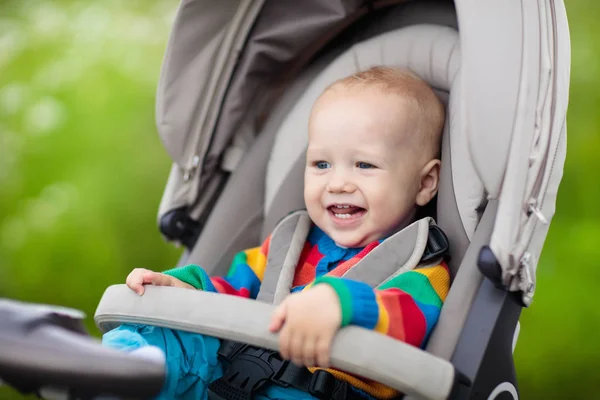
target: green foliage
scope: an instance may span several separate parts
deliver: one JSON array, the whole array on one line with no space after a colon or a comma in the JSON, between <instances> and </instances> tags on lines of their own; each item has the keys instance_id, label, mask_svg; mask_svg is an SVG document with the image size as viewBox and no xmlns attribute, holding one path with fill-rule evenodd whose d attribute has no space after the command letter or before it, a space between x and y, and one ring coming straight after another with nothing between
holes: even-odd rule
<instances>
[{"instance_id":1,"label":"green foliage","mask_svg":"<svg viewBox=\"0 0 600 400\"><path fill-rule=\"evenodd\" d=\"M92 334L99 335L92 319L98 300L108 285L122 282L132 267L169 268L176 262L179 251L162 240L156 229L157 206L170 168L170 161L159 140L154 123L154 95L162 57L176 3L163 1L133 1L65 2L33 0L0 3L0 296L34 302L64 305L82 310L88 315L87 326ZM19 398L17 394L5 388L0 390L0 398Z\"/></svg>"},{"instance_id":2,"label":"green foliage","mask_svg":"<svg viewBox=\"0 0 600 400\"><path fill-rule=\"evenodd\" d=\"M161 61L176 2L152 0L78 2L65 0L4 1L0 5L0 297L68 306L86 311L90 333L99 335L90 318L103 291L110 284L122 282L133 267L168 268L175 263L179 251L161 240L155 222L157 207L168 173L170 161L159 141L154 124L154 96ZM539 267L537 294L532 308L523 312L521 334L514 357L523 398L596 399L596 377L600 361L600 348L593 339L600 328L600 313L595 305L595 287L600 280L600 247L596 241L600 238L600 187L598 181L600 138L600 33L598 0L566 0L572 39L572 61L568 153L557 209ZM14 391L0 388L0 398L20 398Z\"/></svg>"}]
</instances>

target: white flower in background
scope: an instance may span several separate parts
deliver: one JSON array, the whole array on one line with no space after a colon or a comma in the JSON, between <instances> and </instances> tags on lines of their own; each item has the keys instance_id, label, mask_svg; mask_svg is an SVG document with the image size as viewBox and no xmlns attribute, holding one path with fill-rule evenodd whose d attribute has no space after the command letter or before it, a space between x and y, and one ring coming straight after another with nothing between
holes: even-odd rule
<instances>
[{"instance_id":1,"label":"white flower in background","mask_svg":"<svg viewBox=\"0 0 600 400\"><path fill-rule=\"evenodd\" d=\"M19 170L17 165L21 155L24 144L24 138L10 131L4 127L0 125L0 182L2 189L6 189L8 183L16 181Z\"/></svg>"},{"instance_id":2,"label":"white flower in background","mask_svg":"<svg viewBox=\"0 0 600 400\"><path fill-rule=\"evenodd\" d=\"M10 83L0 88L0 113L7 115L11 115L17 113L23 107L24 103L28 97L30 92L29 87L21 83Z\"/></svg>"},{"instance_id":3,"label":"white flower in background","mask_svg":"<svg viewBox=\"0 0 600 400\"><path fill-rule=\"evenodd\" d=\"M74 206L78 199L79 193L75 185L68 182L58 182L47 186L42 191L40 197L41 201L50 205L59 216L65 213Z\"/></svg>"},{"instance_id":4,"label":"white flower in background","mask_svg":"<svg viewBox=\"0 0 600 400\"><path fill-rule=\"evenodd\" d=\"M25 116L25 122L27 127L27 131L34 135L43 135L59 128L66 118L66 110L63 104L55 98L50 96L47 96L40 99L30 107Z\"/></svg>"},{"instance_id":5,"label":"white flower in background","mask_svg":"<svg viewBox=\"0 0 600 400\"><path fill-rule=\"evenodd\" d=\"M1 20L0 23L0 67L11 61L25 48L26 36L20 26L13 21Z\"/></svg>"},{"instance_id":6,"label":"white flower in background","mask_svg":"<svg viewBox=\"0 0 600 400\"><path fill-rule=\"evenodd\" d=\"M65 32L65 28L69 19L62 6L58 7L55 3L46 1L38 1L36 5L23 10L30 26L37 37L44 40L53 39Z\"/></svg>"},{"instance_id":7,"label":"white flower in background","mask_svg":"<svg viewBox=\"0 0 600 400\"><path fill-rule=\"evenodd\" d=\"M153 22L148 17L137 15L128 15L124 16L120 16L117 33L122 39L142 45L147 44L156 34L158 30L156 28Z\"/></svg>"},{"instance_id":8,"label":"white flower in background","mask_svg":"<svg viewBox=\"0 0 600 400\"><path fill-rule=\"evenodd\" d=\"M45 233L54 231L61 218L75 205L78 199L78 190L73 184L66 182L58 182L47 186L42 191L38 197L25 201L25 206L18 214L7 218L0 227L0 241L7 249L17 250L26 244L28 233L36 234Z\"/></svg>"},{"instance_id":9,"label":"white flower in background","mask_svg":"<svg viewBox=\"0 0 600 400\"><path fill-rule=\"evenodd\" d=\"M50 231L50 228L54 226L59 215L56 209L52 207L52 205L44 201L40 198L33 199L26 202L25 211L25 217L27 224L27 226L32 228L32 230L40 232L46 231Z\"/></svg>"},{"instance_id":10,"label":"white flower in background","mask_svg":"<svg viewBox=\"0 0 600 400\"><path fill-rule=\"evenodd\" d=\"M94 51L94 43L98 43L104 41L111 29L112 17L109 11L101 5L94 3L88 5L76 14L72 16L72 20L69 26L70 32L73 36L73 39L76 43L89 45L88 50Z\"/></svg>"},{"instance_id":11,"label":"white flower in background","mask_svg":"<svg viewBox=\"0 0 600 400\"><path fill-rule=\"evenodd\" d=\"M45 187L37 198L32 199L27 202L24 212L24 219L27 223L27 227L39 232L49 232L53 230L61 217L74 205L78 196L77 190L72 184L64 182L58 182Z\"/></svg>"},{"instance_id":12,"label":"white flower in background","mask_svg":"<svg viewBox=\"0 0 600 400\"><path fill-rule=\"evenodd\" d=\"M81 78L89 64L89 59L85 58L65 57L46 64L36 73L33 79L35 86L51 90L63 89L66 85L71 85Z\"/></svg>"}]
</instances>

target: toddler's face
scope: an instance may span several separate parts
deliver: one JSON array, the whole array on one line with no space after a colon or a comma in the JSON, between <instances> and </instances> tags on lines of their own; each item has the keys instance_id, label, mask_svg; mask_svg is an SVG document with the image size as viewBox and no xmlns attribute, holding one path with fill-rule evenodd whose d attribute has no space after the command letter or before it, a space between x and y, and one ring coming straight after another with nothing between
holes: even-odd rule
<instances>
[{"instance_id":1,"label":"toddler's face","mask_svg":"<svg viewBox=\"0 0 600 400\"><path fill-rule=\"evenodd\" d=\"M362 247L402 227L411 221L416 210L416 200L421 184L422 157L418 157L419 148L413 134L416 125L409 116L414 108L397 95L385 93L376 88L348 89L343 88L329 90L315 103L309 124L309 141L305 174L305 201L310 218L339 245L346 247Z\"/></svg>"}]
</instances>

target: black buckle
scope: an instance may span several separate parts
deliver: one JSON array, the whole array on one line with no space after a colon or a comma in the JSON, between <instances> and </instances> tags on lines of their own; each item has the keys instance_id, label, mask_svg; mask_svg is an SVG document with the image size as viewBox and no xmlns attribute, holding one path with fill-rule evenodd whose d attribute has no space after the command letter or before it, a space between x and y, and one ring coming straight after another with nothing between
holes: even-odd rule
<instances>
[{"instance_id":1,"label":"black buckle","mask_svg":"<svg viewBox=\"0 0 600 400\"><path fill-rule=\"evenodd\" d=\"M254 393L261 389L267 383L273 381L283 386L285 382L278 382L276 378L280 372L288 363L280 358L277 352L247 345L240 349L235 356L235 360L226 370L224 375L210 384L208 388L208 396L209 400L251 400Z\"/></svg>"},{"instance_id":2,"label":"black buckle","mask_svg":"<svg viewBox=\"0 0 600 400\"><path fill-rule=\"evenodd\" d=\"M333 394L336 388L336 378L328 371L319 369L314 372L309 386L309 393L319 399L330 399L334 398Z\"/></svg>"},{"instance_id":3,"label":"black buckle","mask_svg":"<svg viewBox=\"0 0 600 400\"><path fill-rule=\"evenodd\" d=\"M427 262L440 257L447 255L449 251L449 243L448 239L446 235L439 226L435 225L430 225L426 247L423 255L420 261L422 263Z\"/></svg>"}]
</instances>

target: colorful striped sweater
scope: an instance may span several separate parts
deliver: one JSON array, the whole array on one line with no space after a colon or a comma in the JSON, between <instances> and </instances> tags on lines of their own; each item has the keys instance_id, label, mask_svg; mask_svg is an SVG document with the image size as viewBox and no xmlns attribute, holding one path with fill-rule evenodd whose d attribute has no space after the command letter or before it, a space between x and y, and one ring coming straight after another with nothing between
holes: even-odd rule
<instances>
[{"instance_id":1,"label":"colorful striped sweater","mask_svg":"<svg viewBox=\"0 0 600 400\"><path fill-rule=\"evenodd\" d=\"M400 274L375 290L361 282L340 277L367 254L380 244L382 240L374 242L363 248L341 248L318 227L313 226L301 254L293 282L292 291L299 291L317 284L329 284L339 296L342 309L342 327L351 324L374 330L419 347L423 347L432 329L437 322L442 304L446 297L450 283L449 270L445 263L434 267L422 268ZM266 266L270 237L260 246L236 254L227 277L209 277L203 269L193 264L164 272L201 290L224 293L253 299L257 297ZM340 371L329 370L337 377L348 381L357 388L379 398L391 398L397 395L397 391L378 383L358 378Z\"/></svg>"}]
</instances>

